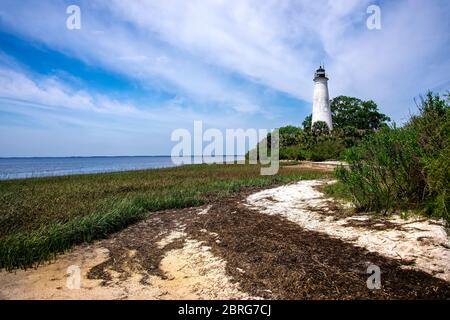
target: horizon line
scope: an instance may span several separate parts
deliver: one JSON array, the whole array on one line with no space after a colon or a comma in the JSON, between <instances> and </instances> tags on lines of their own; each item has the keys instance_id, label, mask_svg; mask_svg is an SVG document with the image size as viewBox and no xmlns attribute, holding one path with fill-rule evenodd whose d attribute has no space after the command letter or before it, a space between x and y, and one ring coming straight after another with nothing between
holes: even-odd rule
<instances>
[{"instance_id":1,"label":"horizon line","mask_svg":"<svg viewBox=\"0 0 450 320\"><path fill-rule=\"evenodd\" d=\"M109 155L105 156L99 155L94 155L90 156L0 156L0 159L25 159L48 158L108 158L129 157L172 157L172 155ZM238 155L234 154L235 155L197 155L175 156L181 158L188 157L217 157L240 156L245 156L245 154Z\"/></svg>"}]
</instances>

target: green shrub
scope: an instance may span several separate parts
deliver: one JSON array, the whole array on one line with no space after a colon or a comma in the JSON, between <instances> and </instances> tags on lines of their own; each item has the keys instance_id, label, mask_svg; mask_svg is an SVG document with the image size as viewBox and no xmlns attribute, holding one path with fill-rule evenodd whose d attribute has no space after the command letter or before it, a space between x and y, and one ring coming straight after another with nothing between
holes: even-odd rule
<instances>
[{"instance_id":1,"label":"green shrub","mask_svg":"<svg viewBox=\"0 0 450 320\"><path fill-rule=\"evenodd\" d=\"M284 146L280 147L280 151L279 155L280 159L295 160L305 160L310 158L311 156L311 152L301 145L296 145L292 146L288 146L284 147Z\"/></svg>"},{"instance_id":2,"label":"green shrub","mask_svg":"<svg viewBox=\"0 0 450 320\"><path fill-rule=\"evenodd\" d=\"M306 160L321 161L342 158L343 150L353 146L365 137L371 135L381 128L387 126L386 122L391 120L387 116L379 112L376 103L370 100L366 101L352 97L338 96L332 100L330 105L332 113L333 129L331 132L326 122L320 121L316 122L312 126L312 114L308 115L303 122L303 128L290 125L284 126L279 128L280 146L280 159L291 160ZM267 144L270 153L270 134L259 143L261 144ZM248 152L245 159L249 158Z\"/></svg>"},{"instance_id":3,"label":"green shrub","mask_svg":"<svg viewBox=\"0 0 450 320\"><path fill-rule=\"evenodd\" d=\"M345 183L352 194L355 204L360 210L379 211L386 212L403 208L414 208L424 210L427 214L443 218L449 221L449 202L450 168L450 118L449 103L429 93L426 100L422 99L418 115L412 117L408 123L402 128L395 127L382 129L378 132L367 137L356 146L347 151L346 158L350 165L349 171L341 167L336 170L337 177Z\"/></svg>"},{"instance_id":4,"label":"green shrub","mask_svg":"<svg viewBox=\"0 0 450 320\"><path fill-rule=\"evenodd\" d=\"M328 184L326 184L323 190L326 195L337 199L340 199L348 201L352 201L353 197L352 198L352 193L349 191L348 186L341 181L337 181L336 183Z\"/></svg>"},{"instance_id":5,"label":"green shrub","mask_svg":"<svg viewBox=\"0 0 450 320\"><path fill-rule=\"evenodd\" d=\"M356 206L362 210L371 210L378 211L403 207L409 204L420 202L420 199L415 199L416 191L423 188L423 181L417 176L421 175L418 164L417 148L413 131L407 130L391 129L387 128L366 139L361 143L347 152L346 159L350 165L350 170L339 168L336 175L347 184L353 195Z\"/></svg>"},{"instance_id":6,"label":"green shrub","mask_svg":"<svg viewBox=\"0 0 450 320\"><path fill-rule=\"evenodd\" d=\"M311 132L313 136L318 136L329 135L330 133L330 128L329 128L327 123L323 121L317 121L312 125Z\"/></svg>"},{"instance_id":7,"label":"green shrub","mask_svg":"<svg viewBox=\"0 0 450 320\"><path fill-rule=\"evenodd\" d=\"M341 154L345 149L345 147L341 140L333 138L327 138L325 139L319 139L316 143L312 145L310 159L313 161L336 160L341 158Z\"/></svg>"}]
</instances>

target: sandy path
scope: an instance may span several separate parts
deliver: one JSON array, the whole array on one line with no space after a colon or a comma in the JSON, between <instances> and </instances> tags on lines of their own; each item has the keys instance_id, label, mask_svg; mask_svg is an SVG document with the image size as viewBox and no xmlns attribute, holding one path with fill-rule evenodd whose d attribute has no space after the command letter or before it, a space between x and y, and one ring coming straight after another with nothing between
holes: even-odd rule
<instances>
[{"instance_id":1,"label":"sandy path","mask_svg":"<svg viewBox=\"0 0 450 320\"><path fill-rule=\"evenodd\" d=\"M2 271L0 275L0 299L159 299L247 299L248 295L239 291L239 284L231 282L225 271L226 262L212 254L209 247L197 240L188 238L183 231L183 226L176 223L173 230L161 229L157 235L153 244L159 250L163 250L178 240L183 240L182 245L166 251L162 257L158 265L161 275L156 275L142 268L136 250L131 250L120 242L120 235L125 233L125 237L132 238L134 232L126 232L150 224L157 225L158 221L150 219L127 229L108 240L98 241L91 245L78 246L69 252L60 256L54 261L30 270L18 270L14 273ZM110 251L106 248L108 245L121 246L126 256L118 271L111 267L107 267L102 276L108 280L92 278L88 276L90 271L110 261L111 257ZM188 209L204 215L209 207ZM80 282L72 275L74 268L79 268Z\"/></svg>"},{"instance_id":2,"label":"sandy path","mask_svg":"<svg viewBox=\"0 0 450 320\"><path fill-rule=\"evenodd\" d=\"M321 185L324 181L310 180L261 191L251 195L247 199L247 204L263 213L280 215L308 230L318 231L388 257L414 262L412 267L429 273L439 278L450 281L450 242L443 223L419 218L412 218L405 220L398 217L393 217L385 221L380 221L367 226L371 216L363 215L339 219L333 214L327 198L314 188Z\"/></svg>"},{"instance_id":3,"label":"sandy path","mask_svg":"<svg viewBox=\"0 0 450 320\"><path fill-rule=\"evenodd\" d=\"M325 181L314 180L258 191L250 189L202 207L154 212L145 220L114 234L110 238L79 246L51 262L34 269L12 273L0 271L0 299L246 299L263 296L267 298L335 298L372 297L387 298L423 296L447 296L446 282L422 273L399 269L389 259L411 260L415 262L414 268L430 273L441 279L449 280L449 242L443 226L429 221L390 219L389 224L380 222L368 224L371 220L366 216L339 218L333 215L334 206L315 188ZM384 290L368 293L365 283L365 260L378 261L386 268ZM375 254L367 254L360 247L389 258L380 258ZM73 272L79 270L79 287ZM407 264L401 263L401 268L408 268Z\"/></svg>"}]
</instances>

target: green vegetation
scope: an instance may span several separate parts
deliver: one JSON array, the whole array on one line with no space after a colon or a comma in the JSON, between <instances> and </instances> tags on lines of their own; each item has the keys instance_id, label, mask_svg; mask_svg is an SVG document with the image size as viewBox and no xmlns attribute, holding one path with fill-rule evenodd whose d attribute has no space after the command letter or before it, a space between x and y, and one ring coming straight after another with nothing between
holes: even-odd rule
<instances>
[{"instance_id":1,"label":"green vegetation","mask_svg":"<svg viewBox=\"0 0 450 320\"><path fill-rule=\"evenodd\" d=\"M324 172L291 170L287 165L276 176L261 176L258 165L193 165L174 168L99 174L79 175L0 181L0 268L12 269L30 267L51 258L76 244L102 238L146 217L152 211L201 205L215 197L222 197L248 186L260 186L321 177ZM317 123L308 130L308 118L304 123L306 131L293 126L280 127L280 158L290 160L286 165L293 164L302 159L321 160L343 158L350 164L349 168L339 167L336 171L339 182L324 189L331 196L352 200L359 210L387 213L396 210L414 209L450 221L449 207L450 203L450 119L449 96L446 101L430 93L420 102L418 115L414 116L401 128L387 126L385 122L390 119L378 112L375 104L371 101L366 102L353 98L339 97L332 100L333 121L337 124L331 134L324 123Z\"/></svg>"},{"instance_id":2,"label":"green vegetation","mask_svg":"<svg viewBox=\"0 0 450 320\"><path fill-rule=\"evenodd\" d=\"M389 117L383 114L378 112L378 108L375 102L371 100L364 101L354 97L339 96L331 100L330 105L334 130L344 130L347 128L352 128L360 131L365 130L377 130L384 126L388 120L390 121ZM303 125L304 129L308 131L311 127L312 116L310 115L305 118Z\"/></svg>"},{"instance_id":3,"label":"green vegetation","mask_svg":"<svg viewBox=\"0 0 450 320\"><path fill-rule=\"evenodd\" d=\"M325 192L332 196L353 201L358 210L386 213L393 211L410 209L450 221L449 207L450 203L450 132L449 97L445 100L430 93L418 105L419 113L411 118L403 127L398 128L394 125L389 127L386 122L390 120L387 116L378 112L376 104L372 101L363 101L357 98L341 96L334 98L331 102L331 108L334 128L330 133L326 123L318 122L311 127L311 115L305 118L302 129L291 125L280 128L280 159L319 161L333 159L345 160L351 165L349 170L343 167L337 169L336 174L340 180L337 184L325 187Z\"/></svg>"},{"instance_id":4,"label":"green vegetation","mask_svg":"<svg viewBox=\"0 0 450 320\"><path fill-rule=\"evenodd\" d=\"M292 126L284 126L279 129L280 139L280 159L297 160L310 160L314 161L335 160L343 159L345 150L355 145L365 137L374 133L387 126L386 122L391 120L387 116L379 112L376 104L372 101L363 101L353 97L339 96L331 100L330 105L334 129L331 132L325 122L316 122L312 128L311 125L312 115L307 116L303 122L303 128ZM270 148L270 135L262 143L267 143Z\"/></svg>"},{"instance_id":5,"label":"green vegetation","mask_svg":"<svg viewBox=\"0 0 450 320\"><path fill-rule=\"evenodd\" d=\"M260 166L252 165L192 165L173 168L99 174L79 175L0 181L0 268L12 269L29 267L48 259L76 244L102 238L131 224L146 217L152 211L201 205L213 197L223 197L246 186L259 186L305 179L319 178L324 173L293 170L282 167L278 175L270 176L260 176Z\"/></svg>"},{"instance_id":6,"label":"green vegetation","mask_svg":"<svg viewBox=\"0 0 450 320\"><path fill-rule=\"evenodd\" d=\"M340 199L348 201L352 201L352 195L349 189L346 184L341 181L337 181L336 183L330 184L326 184L323 189L323 192L328 196L333 198Z\"/></svg>"},{"instance_id":7,"label":"green vegetation","mask_svg":"<svg viewBox=\"0 0 450 320\"><path fill-rule=\"evenodd\" d=\"M450 118L449 95L446 100L428 93L425 99L420 99L419 114L414 116L401 128L394 127L386 127L374 134L365 137L359 144L347 151L345 159L351 165L349 170L342 167L338 168L336 172L338 177L345 185L358 209L363 210L387 213L394 210L407 209L419 210L430 216L450 220L449 208L450 204Z\"/></svg>"}]
</instances>

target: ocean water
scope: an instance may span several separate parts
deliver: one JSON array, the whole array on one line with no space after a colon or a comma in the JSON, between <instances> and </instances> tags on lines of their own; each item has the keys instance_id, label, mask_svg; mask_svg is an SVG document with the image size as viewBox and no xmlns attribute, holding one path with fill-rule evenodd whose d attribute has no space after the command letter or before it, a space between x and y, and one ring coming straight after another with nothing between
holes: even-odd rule
<instances>
[{"instance_id":1,"label":"ocean water","mask_svg":"<svg viewBox=\"0 0 450 320\"><path fill-rule=\"evenodd\" d=\"M75 174L110 172L145 169L154 168L171 167L175 166L182 160L184 164L194 163L194 161L202 163L209 163L227 161L240 160L244 158L240 156L215 157L179 157L175 163L170 156L156 156L122 157L118 157L52 157L46 158L42 157L36 158L0 158L0 180L49 176L57 176Z\"/></svg>"}]
</instances>

